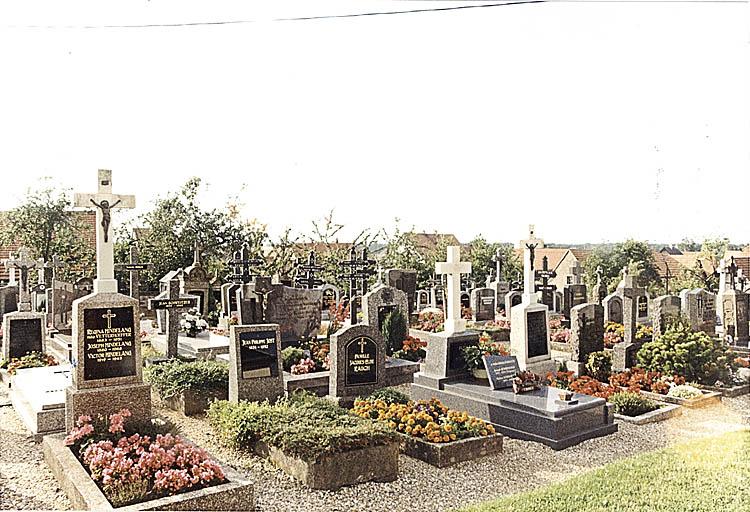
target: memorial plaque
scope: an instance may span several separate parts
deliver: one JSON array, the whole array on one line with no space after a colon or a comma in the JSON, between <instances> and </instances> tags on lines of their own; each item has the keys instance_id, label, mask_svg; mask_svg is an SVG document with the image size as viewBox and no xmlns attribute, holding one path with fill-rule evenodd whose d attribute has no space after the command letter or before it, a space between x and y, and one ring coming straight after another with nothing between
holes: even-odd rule
<instances>
[{"instance_id":1,"label":"memorial plaque","mask_svg":"<svg viewBox=\"0 0 750 512\"><path fill-rule=\"evenodd\" d=\"M31 352L42 352L42 318L32 318L26 319L8 320L12 325L11 333L12 335L11 339L7 341L9 344L9 359L20 358Z\"/></svg>"},{"instance_id":2,"label":"memorial plaque","mask_svg":"<svg viewBox=\"0 0 750 512\"><path fill-rule=\"evenodd\" d=\"M249 379L263 377L274 377L278 376L278 365L276 337L276 330L249 332L239 332L240 358L241 370L240 374L242 379Z\"/></svg>"},{"instance_id":3,"label":"memorial plaque","mask_svg":"<svg viewBox=\"0 0 750 512\"><path fill-rule=\"evenodd\" d=\"M123 264L119 267L117 268L121 268L126 271L139 271L146 270L149 268L149 264L145 263L129 263L127 264Z\"/></svg>"},{"instance_id":4,"label":"memorial plaque","mask_svg":"<svg viewBox=\"0 0 750 512\"><path fill-rule=\"evenodd\" d=\"M639 298L638 296L638 314L639 318L645 317L648 316L648 298L644 296L640 296Z\"/></svg>"},{"instance_id":5,"label":"memorial plaque","mask_svg":"<svg viewBox=\"0 0 750 512\"><path fill-rule=\"evenodd\" d=\"M84 365L84 380L94 380L125 377L136 375L135 338L135 321L132 307L116 307L114 308L90 308L84 310L83 326L84 336L83 361L79 362Z\"/></svg>"},{"instance_id":6,"label":"memorial plaque","mask_svg":"<svg viewBox=\"0 0 750 512\"><path fill-rule=\"evenodd\" d=\"M377 383L377 346L374 340L366 336L360 336L350 341L346 347L346 357L345 382L346 386L355 386L373 384Z\"/></svg>"},{"instance_id":7,"label":"memorial plaque","mask_svg":"<svg viewBox=\"0 0 750 512\"><path fill-rule=\"evenodd\" d=\"M514 378L520 371L519 365L516 356L485 355L483 358L484 365L488 375L491 389L495 390L512 387Z\"/></svg>"},{"instance_id":8,"label":"memorial plaque","mask_svg":"<svg viewBox=\"0 0 750 512\"><path fill-rule=\"evenodd\" d=\"M527 313L527 333L528 355L529 358L548 355L546 311L534 311Z\"/></svg>"},{"instance_id":9,"label":"memorial plaque","mask_svg":"<svg viewBox=\"0 0 750 512\"><path fill-rule=\"evenodd\" d=\"M323 290L322 305L322 311L329 311L331 307L336 305L336 291L332 288L327 288Z\"/></svg>"},{"instance_id":10,"label":"memorial plaque","mask_svg":"<svg viewBox=\"0 0 750 512\"><path fill-rule=\"evenodd\" d=\"M182 297L184 298L172 299L154 299L150 300L150 309L179 309L189 307L198 307L198 297L194 298Z\"/></svg>"},{"instance_id":11,"label":"memorial plaque","mask_svg":"<svg viewBox=\"0 0 750 512\"><path fill-rule=\"evenodd\" d=\"M206 303L206 296L204 290L189 290L185 293L194 296L198 298L198 302L195 307L200 311L204 311L204 306Z\"/></svg>"}]
</instances>

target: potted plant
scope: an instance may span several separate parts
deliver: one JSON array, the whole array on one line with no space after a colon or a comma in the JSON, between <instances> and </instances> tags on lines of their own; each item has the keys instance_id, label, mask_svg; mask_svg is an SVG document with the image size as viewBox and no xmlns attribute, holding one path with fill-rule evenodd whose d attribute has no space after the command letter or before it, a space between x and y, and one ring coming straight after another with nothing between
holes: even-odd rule
<instances>
[{"instance_id":1,"label":"potted plant","mask_svg":"<svg viewBox=\"0 0 750 512\"><path fill-rule=\"evenodd\" d=\"M513 389L515 394L532 391L541 387L541 377L530 371L520 371L513 381Z\"/></svg>"},{"instance_id":2,"label":"potted plant","mask_svg":"<svg viewBox=\"0 0 750 512\"><path fill-rule=\"evenodd\" d=\"M181 322L181 327L186 333L187 337L194 337L208 328L208 324L200 315L197 309L193 308L187 312L182 314Z\"/></svg>"},{"instance_id":3,"label":"potted plant","mask_svg":"<svg viewBox=\"0 0 750 512\"><path fill-rule=\"evenodd\" d=\"M507 356L509 353L504 345L493 341L488 333L484 332L480 337L478 345L470 345L462 348L461 352L468 369L472 372L473 376L478 379L489 379L484 365L483 356L488 355L500 355Z\"/></svg>"}]
</instances>

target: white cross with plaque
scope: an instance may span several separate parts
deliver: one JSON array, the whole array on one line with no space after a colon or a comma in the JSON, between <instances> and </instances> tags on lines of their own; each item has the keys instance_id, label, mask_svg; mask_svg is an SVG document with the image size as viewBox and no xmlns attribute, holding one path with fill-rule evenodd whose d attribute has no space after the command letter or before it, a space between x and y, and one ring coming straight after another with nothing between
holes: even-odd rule
<instances>
[{"instance_id":1,"label":"white cross with plaque","mask_svg":"<svg viewBox=\"0 0 750 512\"><path fill-rule=\"evenodd\" d=\"M460 262L460 246L449 246L447 249L447 262L437 262L435 265L436 274L447 276L447 287L446 308L444 326L445 333L448 335L459 332L465 331L466 325L466 321L461 318L461 304L460 300L461 290L461 274L471 274L471 262Z\"/></svg>"},{"instance_id":2,"label":"white cross with plaque","mask_svg":"<svg viewBox=\"0 0 750 512\"><path fill-rule=\"evenodd\" d=\"M96 241L97 277L94 283L94 293L117 293L117 282L114 277L113 239L111 229L111 210L115 208L135 208L135 195L116 195L112 193L112 170L98 170L98 190L96 194L75 193L74 206L82 208L96 207L97 234Z\"/></svg>"},{"instance_id":3,"label":"white cross with plaque","mask_svg":"<svg viewBox=\"0 0 750 512\"><path fill-rule=\"evenodd\" d=\"M535 291L534 255L536 250L544 247L544 241L535 237L535 225L529 225L529 238L525 240L520 241L520 247L524 252L524 290L522 302L527 303L534 303L538 302L538 296Z\"/></svg>"}]
</instances>

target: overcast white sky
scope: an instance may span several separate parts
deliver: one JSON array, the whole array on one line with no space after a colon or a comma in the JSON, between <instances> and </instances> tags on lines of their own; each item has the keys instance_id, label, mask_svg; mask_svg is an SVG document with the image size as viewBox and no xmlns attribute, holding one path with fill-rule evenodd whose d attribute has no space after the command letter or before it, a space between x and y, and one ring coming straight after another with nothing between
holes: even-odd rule
<instances>
[{"instance_id":1,"label":"overcast white sky","mask_svg":"<svg viewBox=\"0 0 750 512\"><path fill-rule=\"evenodd\" d=\"M0 209L11 209L40 177L54 175L61 184L83 192L95 191L97 168L112 168L115 193L136 193L140 209L195 174L205 179L204 204L218 207L240 190L246 214L268 224L274 234L288 225L302 231L332 208L353 234L364 226L390 227L398 216L403 227L454 233L464 242L480 232L491 240L515 241L523 237L530 222L548 242L615 241L630 237L658 242L726 235L736 242L750 242L750 36L748 3L635 3L557 2L436 12L298 21L272 21L279 18L464 5L471 2L278 1L260 6L234 2L152 2L84 2L2 2L0 13ZM254 23L144 28L83 28L87 26L229 21L250 20Z\"/></svg>"}]
</instances>

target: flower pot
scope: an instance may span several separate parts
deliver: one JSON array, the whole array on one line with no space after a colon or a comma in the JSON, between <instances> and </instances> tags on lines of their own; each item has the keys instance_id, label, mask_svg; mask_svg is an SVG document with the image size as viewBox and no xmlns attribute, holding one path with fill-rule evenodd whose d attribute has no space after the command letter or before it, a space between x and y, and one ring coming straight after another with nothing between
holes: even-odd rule
<instances>
[{"instance_id":1,"label":"flower pot","mask_svg":"<svg viewBox=\"0 0 750 512\"><path fill-rule=\"evenodd\" d=\"M474 368L476 369L472 369L472 373L474 377L474 378L482 380L488 380L488 375L486 369L482 368Z\"/></svg>"},{"instance_id":2,"label":"flower pot","mask_svg":"<svg viewBox=\"0 0 750 512\"><path fill-rule=\"evenodd\" d=\"M571 400L573 396L573 392L571 391L563 390L558 393L559 399L559 400L564 401L569 401Z\"/></svg>"}]
</instances>

